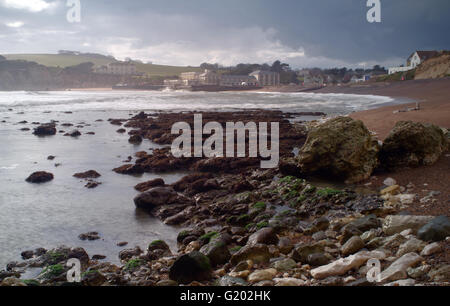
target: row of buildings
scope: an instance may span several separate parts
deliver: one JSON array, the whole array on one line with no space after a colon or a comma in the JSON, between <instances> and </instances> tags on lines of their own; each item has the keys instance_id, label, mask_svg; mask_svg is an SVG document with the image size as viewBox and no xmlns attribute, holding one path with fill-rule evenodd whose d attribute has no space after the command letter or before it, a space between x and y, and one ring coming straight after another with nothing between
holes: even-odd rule
<instances>
[{"instance_id":1,"label":"row of buildings","mask_svg":"<svg viewBox=\"0 0 450 306\"><path fill-rule=\"evenodd\" d=\"M276 86L280 86L280 74L276 72L258 70L248 75L231 75L219 74L210 70L206 70L203 72L189 72L181 73L179 79L175 80L165 80L164 84L171 87L184 86L210 86L233 87L253 87Z\"/></svg>"}]
</instances>

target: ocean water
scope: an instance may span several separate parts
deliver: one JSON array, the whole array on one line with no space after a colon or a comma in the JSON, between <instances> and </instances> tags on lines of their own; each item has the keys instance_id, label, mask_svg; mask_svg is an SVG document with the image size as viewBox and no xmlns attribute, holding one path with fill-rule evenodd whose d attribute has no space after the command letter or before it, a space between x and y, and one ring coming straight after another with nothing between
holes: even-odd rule
<instances>
[{"instance_id":1,"label":"ocean water","mask_svg":"<svg viewBox=\"0 0 450 306\"><path fill-rule=\"evenodd\" d=\"M50 248L60 245L84 247L90 255L99 254L106 255L108 261L118 262L117 256L121 248L115 244L122 241L129 242L128 248L139 244L143 248L154 239L165 239L176 252L176 235L182 229L167 226L134 207L133 198L137 193L132 186L150 179L161 177L169 184L181 178L186 173L154 174L145 174L139 177L115 174L112 169L121 165L123 160L137 152L160 147L146 140L138 147L127 143L128 135L115 133L118 128L106 121L110 118L126 118L140 111L224 110L269 109L278 109L291 112L304 111L318 111L333 115L368 109L397 102L387 97L335 94L234 92L224 93L180 92L176 91L150 92L119 91L99 92L85 92L68 91L64 92L0 92L0 270L10 261L18 260L22 251L39 247ZM71 131L74 127L64 128L61 123L84 124L79 130L83 135L77 139L60 135L42 138L32 135L33 122L45 123L51 120L59 120L58 130ZM94 169L102 175L98 180L103 183L95 189L86 189L84 181L74 178L72 174ZM39 185L30 184L24 181L34 171L50 171L56 178L51 182ZM80 241L77 235L90 231L98 231L103 239L96 241ZM49 155L57 156L53 161L46 160ZM86 135L85 132L95 132L95 135ZM31 131L20 131L27 126Z\"/></svg>"}]
</instances>

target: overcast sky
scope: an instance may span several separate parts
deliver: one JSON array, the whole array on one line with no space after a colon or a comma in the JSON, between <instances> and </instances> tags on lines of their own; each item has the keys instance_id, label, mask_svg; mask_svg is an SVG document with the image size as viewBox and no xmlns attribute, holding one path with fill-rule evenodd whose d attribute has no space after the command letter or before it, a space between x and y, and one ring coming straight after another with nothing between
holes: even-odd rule
<instances>
[{"instance_id":1,"label":"overcast sky","mask_svg":"<svg viewBox=\"0 0 450 306\"><path fill-rule=\"evenodd\" d=\"M61 49L109 54L121 59L129 57L159 64L182 65L198 65L203 62L218 63L226 65L241 63L271 63L278 58L296 68L305 67L370 66L376 63L386 66L403 63L415 49L450 49L450 0L382 0L382 22L370 24L366 18L366 0L147 0L81 0L81 23L69 23L66 18L66 0L0 0L0 54L15 53L55 53Z\"/></svg>"}]
</instances>

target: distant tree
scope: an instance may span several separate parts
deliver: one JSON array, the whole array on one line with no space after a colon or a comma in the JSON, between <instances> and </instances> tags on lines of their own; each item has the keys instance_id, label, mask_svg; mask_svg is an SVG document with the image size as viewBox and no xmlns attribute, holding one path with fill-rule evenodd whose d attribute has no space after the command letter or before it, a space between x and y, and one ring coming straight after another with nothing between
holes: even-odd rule
<instances>
[{"instance_id":1,"label":"distant tree","mask_svg":"<svg viewBox=\"0 0 450 306\"><path fill-rule=\"evenodd\" d=\"M76 65L67 67L62 70L67 73L86 74L90 73L93 71L94 63L90 62L87 62Z\"/></svg>"}]
</instances>

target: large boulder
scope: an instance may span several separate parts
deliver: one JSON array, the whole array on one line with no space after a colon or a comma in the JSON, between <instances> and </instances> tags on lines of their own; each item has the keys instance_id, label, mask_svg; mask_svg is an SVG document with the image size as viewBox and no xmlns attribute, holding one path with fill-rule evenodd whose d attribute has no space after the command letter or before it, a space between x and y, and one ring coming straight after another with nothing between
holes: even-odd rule
<instances>
[{"instance_id":1,"label":"large boulder","mask_svg":"<svg viewBox=\"0 0 450 306\"><path fill-rule=\"evenodd\" d=\"M405 166L433 165L449 145L442 129L434 125L408 121L399 121L385 140L380 152L380 162L383 167L388 168L393 168Z\"/></svg>"},{"instance_id":2,"label":"large boulder","mask_svg":"<svg viewBox=\"0 0 450 306\"><path fill-rule=\"evenodd\" d=\"M45 183L50 181L54 179L54 177L52 173L50 173L43 171L39 171L41 172L36 172L30 175L26 180L27 182L32 183L40 184L41 183Z\"/></svg>"},{"instance_id":3,"label":"large boulder","mask_svg":"<svg viewBox=\"0 0 450 306\"><path fill-rule=\"evenodd\" d=\"M308 135L307 141L299 153L298 160L301 172L306 175L315 175L344 179L348 183L352 183L361 181L370 177L373 170L377 167L378 163L377 157L379 150L379 144L362 122L348 117L337 117L311 130Z\"/></svg>"},{"instance_id":4,"label":"large boulder","mask_svg":"<svg viewBox=\"0 0 450 306\"><path fill-rule=\"evenodd\" d=\"M179 203L183 203L187 204L193 201L178 193L170 187L156 187L135 197L134 200L136 207L146 209L152 209L162 205Z\"/></svg>"},{"instance_id":5,"label":"large boulder","mask_svg":"<svg viewBox=\"0 0 450 306\"><path fill-rule=\"evenodd\" d=\"M51 123L47 124L45 124L41 125L34 129L34 130L33 134L37 136L48 136L55 135L57 131L56 130L55 124Z\"/></svg>"},{"instance_id":6,"label":"large boulder","mask_svg":"<svg viewBox=\"0 0 450 306\"><path fill-rule=\"evenodd\" d=\"M450 221L448 217L444 216L440 216L435 218L418 230L418 236L421 240L428 241L439 241L443 240L450 235Z\"/></svg>"},{"instance_id":7,"label":"large boulder","mask_svg":"<svg viewBox=\"0 0 450 306\"><path fill-rule=\"evenodd\" d=\"M200 252L195 251L188 254L180 256L173 264L170 269L169 274L170 279L182 284L188 284L194 281L200 281L209 280L212 276L212 269L211 264L209 258Z\"/></svg>"}]
</instances>

